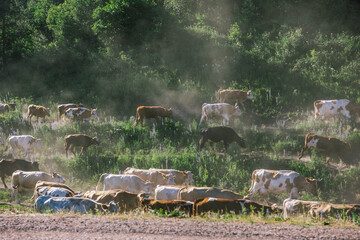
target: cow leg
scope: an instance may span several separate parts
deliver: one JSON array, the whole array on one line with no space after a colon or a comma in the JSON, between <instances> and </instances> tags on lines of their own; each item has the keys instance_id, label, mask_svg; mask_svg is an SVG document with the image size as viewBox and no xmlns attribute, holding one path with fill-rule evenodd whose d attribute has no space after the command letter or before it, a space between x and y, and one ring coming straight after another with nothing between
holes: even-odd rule
<instances>
[{"instance_id":1,"label":"cow leg","mask_svg":"<svg viewBox=\"0 0 360 240\"><path fill-rule=\"evenodd\" d=\"M200 141L199 142L199 147L200 151L201 151L205 144L205 140L204 137L201 137Z\"/></svg>"},{"instance_id":2,"label":"cow leg","mask_svg":"<svg viewBox=\"0 0 360 240\"><path fill-rule=\"evenodd\" d=\"M202 115L199 125L201 125L201 124L205 118L205 115Z\"/></svg>"},{"instance_id":3,"label":"cow leg","mask_svg":"<svg viewBox=\"0 0 360 240\"><path fill-rule=\"evenodd\" d=\"M303 156L304 151L306 150L306 146L304 146L301 150L298 160L300 160Z\"/></svg>"},{"instance_id":4,"label":"cow leg","mask_svg":"<svg viewBox=\"0 0 360 240\"><path fill-rule=\"evenodd\" d=\"M71 145L70 148L71 153L75 156L74 147L74 145Z\"/></svg>"},{"instance_id":5,"label":"cow leg","mask_svg":"<svg viewBox=\"0 0 360 240\"><path fill-rule=\"evenodd\" d=\"M225 125L229 125L230 118L228 116L224 116L223 118L223 122Z\"/></svg>"},{"instance_id":6,"label":"cow leg","mask_svg":"<svg viewBox=\"0 0 360 240\"><path fill-rule=\"evenodd\" d=\"M68 156L69 144L65 143L65 149L66 159Z\"/></svg>"},{"instance_id":7,"label":"cow leg","mask_svg":"<svg viewBox=\"0 0 360 240\"><path fill-rule=\"evenodd\" d=\"M4 185L5 189L7 189L7 186L5 182L5 176L3 173L1 176L1 179Z\"/></svg>"},{"instance_id":8,"label":"cow leg","mask_svg":"<svg viewBox=\"0 0 360 240\"><path fill-rule=\"evenodd\" d=\"M228 149L229 143L228 142L224 141L224 149L226 153L227 151L227 147Z\"/></svg>"},{"instance_id":9,"label":"cow leg","mask_svg":"<svg viewBox=\"0 0 360 240\"><path fill-rule=\"evenodd\" d=\"M81 156L86 149L86 147L82 147L80 153Z\"/></svg>"}]
</instances>

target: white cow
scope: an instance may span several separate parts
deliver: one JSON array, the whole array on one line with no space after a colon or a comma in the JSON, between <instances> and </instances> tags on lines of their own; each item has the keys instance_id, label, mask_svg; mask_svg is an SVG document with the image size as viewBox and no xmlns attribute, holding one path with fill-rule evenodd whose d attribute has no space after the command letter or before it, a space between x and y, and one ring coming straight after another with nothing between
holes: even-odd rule
<instances>
[{"instance_id":1,"label":"white cow","mask_svg":"<svg viewBox=\"0 0 360 240\"><path fill-rule=\"evenodd\" d=\"M97 114L97 109L90 109L82 107L77 107L79 108L69 108L65 111L65 115L68 119L81 120L84 122L90 120L90 118L99 119L98 115Z\"/></svg>"},{"instance_id":2,"label":"white cow","mask_svg":"<svg viewBox=\"0 0 360 240\"><path fill-rule=\"evenodd\" d=\"M90 212L94 213L107 211L117 213L118 209L115 203L111 202L107 205L99 203L87 198L71 197L60 197L42 196L37 198L35 202L35 210L38 212L45 212L47 211L64 213L62 212L73 212L83 214Z\"/></svg>"},{"instance_id":3,"label":"white cow","mask_svg":"<svg viewBox=\"0 0 360 240\"><path fill-rule=\"evenodd\" d=\"M176 185L173 174L171 173L165 174L160 172L156 170L151 170L141 169L131 168L129 167L125 169L124 173L127 175L135 175L146 181L152 182L151 183L154 188L158 185Z\"/></svg>"},{"instance_id":4,"label":"white cow","mask_svg":"<svg viewBox=\"0 0 360 240\"><path fill-rule=\"evenodd\" d=\"M360 115L360 107L350 102L350 101L346 99L342 99L340 100L318 100L314 101L314 103L315 119L320 116L327 118L336 116L340 114L350 119L355 115Z\"/></svg>"},{"instance_id":5,"label":"white cow","mask_svg":"<svg viewBox=\"0 0 360 240\"><path fill-rule=\"evenodd\" d=\"M182 188L186 188L188 186L171 186L161 185L157 185L156 189L155 190L155 200L168 201L177 200L177 199L179 192Z\"/></svg>"},{"instance_id":6,"label":"white cow","mask_svg":"<svg viewBox=\"0 0 360 240\"><path fill-rule=\"evenodd\" d=\"M295 214L296 213L306 213L310 210L313 205L323 203L320 201L305 201L296 199L292 199L288 198L283 201L283 214L285 219L286 219L291 215Z\"/></svg>"},{"instance_id":7,"label":"white cow","mask_svg":"<svg viewBox=\"0 0 360 240\"><path fill-rule=\"evenodd\" d=\"M158 171L165 174L170 174L170 173L174 176L175 184L178 185L193 184L194 182L193 178L192 173L191 171L181 171L173 169L159 169L151 168L148 170L153 170Z\"/></svg>"},{"instance_id":8,"label":"white cow","mask_svg":"<svg viewBox=\"0 0 360 240\"><path fill-rule=\"evenodd\" d=\"M15 194L16 202L19 203L17 196L18 191L26 190L29 191L34 191L34 189L36 185L39 180L43 181L52 182L64 183L65 179L55 172L51 175L47 173L39 171L26 171L16 170L12 175L12 179L11 183L12 187L13 188L11 202L13 199L13 197Z\"/></svg>"},{"instance_id":9,"label":"white cow","mask_svg":"<svg viewBox=\"0 0 360 240\"><path fill-rule=\"evenodd\" d=\"M97 192L102 180L104 182L104 186L103 191L114 189L120 189L133 193L138 193L136 194L143 192L149 194L153 193L152 192L152 183L150 182L145 181L139 177L135 175L125 175L109 174L105 173L100 176L98 183L96 187Z\"/></svg>"},{"instance_id":10,"label":"white cow","mask_svg":"<svg viewBox=\"0 0 360 240\"><path fill-rule=\"evenodd\" d=\"M233 116L240 116L242 113L238 106L234 106L227 103L220 103L210 104L204 103L202 106L202 116L200 121L200 125L202 123L205 118L208 124L210 124L209 117L214 116L219 116L223 118L223 124L225 125L229 125L230 118Z\"/></svg>"},{"instance_id":11,"label":"white cow","mask_svg":"<svg viewBox=\"0 0 360 240\"><path fill-rule=\"evenodd\" d=\"M25 160L28 155L34 148L38 148L41 149L42 147L42 143L41 139L37 139L30 135L20 135L16 136L9 136L7 140L8 146L10 146L8 153L11 151L12 153L14 158L17 158L15 151L15 149L20 149L25 151ZM31 162L33 162L33 158L31 156Z\"/></svg>"}]
</instances>

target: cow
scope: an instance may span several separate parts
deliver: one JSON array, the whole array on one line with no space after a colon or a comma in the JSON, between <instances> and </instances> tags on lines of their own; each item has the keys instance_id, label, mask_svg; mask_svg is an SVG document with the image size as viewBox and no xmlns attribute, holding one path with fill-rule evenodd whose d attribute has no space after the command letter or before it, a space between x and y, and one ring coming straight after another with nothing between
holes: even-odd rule
<instances>
[{"instance_id":1,"label":"cow","mask_svg":"<svg viewBox=\"0 0 360 240\"><path fill-rule=\"evenodd\" d=\"M4 104L0 103L0 114L7 112L9 112L11 110L15 110L16 104L14 103Z\"/></svg>"},{"instance_id":2,"label":"cow","mask_svg":"<svg viewBox=\"0 0 360 240\"><path fill-rule=\"evenodd\" d=\"M140 199L138 196L138 194L129 192L119 189L111 189L113 190L101 191L87 191L83 196L84 198L88 198L100 203L104 204L108 204L113 201L117 206L120 212L130 211L135 209L139 207L140 205Z\"/></svg>"},{"instance_id":3,"label":"cow","mask_svg":"<svg viewBox=\"0 0 360 240\"><path fill-rule=\"evenodd\" d=\"M50 211L53 213L58 212L62 213L67 212L72 212L76 213L85 214L89 212L94 213L103 212L107 211L111 213L117 213L118 209L115 203L112 202L108 205L98 203L92 200L87 198L73 197L60 197L42 196L37 198L35 202L35 208L36 212L41 212L39 213Z\"/></svg>"},{"instance_id":4,"label":"cow","mask_svg":"<svg viewBox=\"0 0 360 240\"><path fill-rule=\"evenodd\" d=\"M139 106L136 111L136 119L134 124L137 125L138 123L142 123L144 119L148 119L153 118L158 120L159 118L163 118L167 117L168 118L172 118L173 114L172 109L170 108L165 108L158 106Z\"/></svg>"},{"instance_id":5,"label":"cow","mask_svg":"<svg viewBox=\"0 0 360 240\"><path fill-rule=\"evenodd\" d=\"M25 151L25 160L31 150L32 151L35 148L41 149L42 147L42 143L41 139L37 139L30 135L20 135L16 136L9 136L7 139L7 143L9 148L8 153L11 151L14 158L16 158L15 149L21 149ZM31 158L32 162L33 162L32 156Z\"/></svg>"},{"instance_id":6,"label":"cow","mask_svg":"<svg viewBox=\"0 0 360 240\"><path fill-rule=\"evenodd\" d=\"M178 196L180 190L187 187L188 186L176 185L157 185L155 189L155 200L167 201L176 200L177 200Z\"/></svg>"},{"instance_id":7,"label":"cow","mask_svg":"<svg viewBox=\"0 0 360 240\"><path fill-rule=\"evenodd\" d=\"M159 169L151 168L148 170L155 170L165 174L170 174L170 173L174 176L175 184L175 185L179 185L192 184L194 183L193 177L191 171L181 171L173 169Z\"/></svg>"},{"instance_id":8,"label":"cow","mask_svg":"<svg viewBox=\"0 0 360 240\"><path fill-rule=\"evenodd\" d=\"M288 198L283 201L283 215L286 220L290 215L293 215L297 213L306 213L306 215L313 205L317 204L321 204L323 202L317 201L305 201L296 199L292 199Z\"/></svg>"},{"instance_id":9,"label":"cow","mask_svg":"<svg viewBox=\"0 0 360 240\"><path fill-rule=\"evenodd\" d=\"M31 104L28 107L28 115L27 117L30 121L31 124L31 120L32 116L35 116L37 118L37 122L39 118L44 118L44 122L46 117L46 116L50 116L50 111L49 109L42 106Z\"/></svg>"},{"instance_id":10,"label":"cow","mask_svg":"<svg viewBox=\"0 0 360 240\"><path fill-rule=\"evenodd\" d=\"M58 112L58 118L59 120L64 113L65 115L65 111L70 108L74 108L83 107L83 105L81 104L77 104L69 103L67 104L61 104L57 106Z\"/></svg>"},{"instance_id":11,"label":"cow","mask_svg":"<svg viewBox=\"0 0 360 240\"><path fill-rule=\"evenodd\" d=\"M316 119L320 116L324 117L325 118L333 117L338 115L342 115L349 119L353 119L356 115L360 116L360 106L358 106L350 102L350 101L346 99L342 99L340 100L318 100L314 101L314 105L315 119Z\"/></svg>"},{"instance_id":12,"label":"cow","mask_svg":"<svg viewBox=\"0 0 360 240\"><path fill-rule=\"evenodd\" d=\"M229 145L229 144L233 142L238 142L239 146L244 148L246 147L244 139L238 136L238 135L232 128L223 126L218 127L204 128L200 130L201 140L200 138L199 144L200 152L208 140L212 146L214 142L218 142L223 141L225 150L226 152Z\"/></svg>"},{"instance_id":13,"label":"cow","mask_svg":"<svg viewBox=\"0 0 360 240\"><path fill-rule=\"evenodd\" d=\"M146 181L148 181L152 183L153 188L154 188L158 185L176 185L172 173L168 174L165 174L155 170L153 170L137 169L129 167L125 169L124 174L129 175L135 175Z\"/></svg>"},{"instance_id":14,"label":"cow","mask_svg":"<svg viewBox=\"0 0 360 240\"><path fill-rule=\"evenodd\" d=\"M227 199L207 197L208 198L198 199L194 202L193 216L200 215L207 212L216 212L222 214L228 213L232 211L236 214L248 213L252 213L256 214L261 213L264 217L266 214L277 213L279 210L270 205L264 204L246 199Z\"/></svg>"},{"instance_id":15,"label":"cow","mask_svg":"<svg viewBox=\"0 0 360 240\"><path fill-rule=\"evenodd\" d=\"M206 119L207 124L210 124L209 117L215 116L219 116L223 118L223 124L225 125L229 125L230 118L233 116L241 116L242 113L238 107L239 106L233 106L227 103L218 103L212 104L204 103L202 106L202 116L199 125Z\"/></svg>"},{"instance_id":16,"label":"cow","mask_svg":"<svg viewBox=\"0 0 360 240\"><path fill-rule=\"evenodd\" d=\"M1 179L6 190L7 186L5 182L5 177L7 176L11 176L13 172L17 170L30 171L39 171L39 163L37 162L32 162L34 163L21 159L1 159L0 162L0 173Z\"/></svg>"},{"instance_id":17,"label":"cow","mask_svg":"<svg viewBox=\"0 0 360 240\"><path fill-rule=\"evenodd\" d=\"M91 137L85 134L71 134L66 136L65 135L64 141L65 139L65 143L64 145L65 149L66 157L68 157L68 150L70 149L71 152L75 155L74 151L74 147L81 147L81 149L80 156L85 150L86 152L87 147L91 146L92 145L99 145L99 141L98 141L97 137Z\"/></svg>"},{"instance_id":18,"label":"cow","mask_svg":"<svg viewBox=\"0 0 360 240\"><path fill-rule=\"evenodd\" d=\"M246 101L248 99L253 101L254 99L254 97L251 91L252 90L247 91L239 90L223 90L219 89L218 92L219 103L232 103L241 104L244 110L245 110L244 101Z\"/></svg>"},{"instance_id":19,"label":"cow","mask_svg":"<svg viewBox=\"0 0 360 240\"><path fill-rule=\"evenodd\" d=\"M312 205L309 211L309 215L316 218L327 217L331 216L332 217L345 217L345 216L349 217L353 217L353 215L358 216L360 215L360 205L358 204L334 204L326 202L322 202L322 203Z\"/></svg>"},{"instance_id":20,"label":"cow","mask_svg":"<svg viewBox=\"0 0 360 240\"><path fill-rule=\"evenodd\" d=\"M75 191L65 184L56 182L51 182L43 181L39 180L36 184L34 189L34 193L32 199L36 197L43 196L63 197L71 197L75 196Z\"/></svg>"},{"instance_id":21,"label":"cow","mask_svg":"<svg viewBox=\"0 0 360 240\"><path fill-rule=\"evenodd\" d=\"M188 188L184 188L179 191L177 199L180 200L190 201L193 202L197 199L209 197L217 198L230 199L242 199L245 197L244 196L227 189L222 189L214 187L186 187Z\"/></svg>"},{"instance_id":22,"label":"cow","mask_svg":"<svg viewBox=\"0 0 360 240\"><path fill-rule=\"evenodd\" d=\"M150 182L145 181L139 177L135 175L125 175L109 174L105 173L100 176L98 183L96 187L96 191L97 191L102 181L104 182L104 186L103 191L114 189L121 189L129 192L138 194L139 193L144 192L150 194L152 193L152 183Z\"/></svg>"},{"instance_id":23,"label":"cow","mask_svg":"<svg viewBox=\"0 0 360 240\"><path fill-rule=\"evenodd\" d=\"M305 144L301 151L299 158L299 160L303 157L304 151L307 149L310 156L311 158L311 148L314 148L320 151L324 152L328 155L332 153L335 153L339 160L342 161L342 159L340 155L344 152L351 152L351 148L350 143L342 141L336 138L324 136L317 135L312 133L308 133L305 137ZM328 160L326 160L326 163L328 163Z\"/></svg>"},{"instance_id":24,"label":"cow","mask_svg":"<svg viewBox=\"0 0 360 240\"><path fill-rule=\"evenodd\" d=\"M40 180L50 182L64 183L65 179L55 172L51 175L47 173L39 171L26 171L16 170L12 175L11 185L13 190L12 193L11 202L13 199L14 194L15 196L17 204L19 201L17 197L17 193L23 191L21 190L34 191L37 182Z\"/></svg>"},{"instance_id":25,"label":"cow","mask_svg":"<svg viewBox=\"0 0 360 240\"><path fill-rule=\"evenodd\" d=\"M164 214L166 212L165 211L169 214L173 212L174 211L178 211L183 212L189 216L190 217L192 216L193 202L180 200L164 201L160 201L152 199L141 198L140 201L140 208L142 208L145 212L149 210L149 209L154 210L163 210Z\"/></svg>"},{"instance_id":26,"label":"cow","mask_svg":"<svg viewBox=\"0 0 360 240\"><path fill-rule=\"evenodd\" d=\"M75 108L69 108L66 110L65 111L65 115L68 119L77 120L81 120L84 122L90 120L90 118L93 118L98 120L99 118L97 114L97 109L90 109L82 107L79 107Z\"/></svg>"},{"instance_id":27,"label":"cow","mask_svg":"<svg viewBox=\"0 0 360 240\"><path fill-rule=\"evenodd\" d=\"M289 194L289 198L301 199L300 198L299 192L306 191L311 193L317 197L317 180L312 178L305 177L294 171L288 170L276 170L258 169L253 171L252 176L252 180L251 187L249 190L250 194L246 197L251 199L254 194L258 193L261 195L265 196L270 193L285 193Z\"/></svg>"}]
</instances>

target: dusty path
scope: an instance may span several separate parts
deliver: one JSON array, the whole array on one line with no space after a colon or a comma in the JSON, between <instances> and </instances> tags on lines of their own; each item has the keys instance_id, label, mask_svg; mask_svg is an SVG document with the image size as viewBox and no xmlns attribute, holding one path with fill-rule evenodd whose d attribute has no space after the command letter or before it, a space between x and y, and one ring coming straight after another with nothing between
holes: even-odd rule
<instances>
[{"instance_id":1,"label":"dusty path","mask_svg":"<svg viewBox=\"0 0 360 240\"><path fill-rule=\"evenodd\" d=\"M124 215L113 216L69 215L23 214L15 215L6 213L0 215L0 239L82 239L196 239L287 239L360 239L360 227L353 227L349 228L332 226L310 226L306 227L284 223L275 224L271 223L258 223L240 222L206 221L203 219L175 219L152 217L143 218L139 217L131 217L129 218Z\"/></svg>"}]
</instances>

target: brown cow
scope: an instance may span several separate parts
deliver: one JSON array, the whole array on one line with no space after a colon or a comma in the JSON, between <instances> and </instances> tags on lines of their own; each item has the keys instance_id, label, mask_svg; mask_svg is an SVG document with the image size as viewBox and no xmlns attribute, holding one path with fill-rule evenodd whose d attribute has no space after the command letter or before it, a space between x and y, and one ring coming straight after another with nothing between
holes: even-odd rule
<instances>
[{"instance_id":1,"label":"brown cow","mask_svg":"<svg viewBox=\"0 0 360 240\"><path fill-rule=\"evenodd\" d=\"M28 106L28 114L27 118L30 118L30 123L31 121L32 116L34 116L37 118L37 122L39 118L44 118L44 122L46 116L50 116L50 111L49 109L42 106L32 104Z\"/></svg>"},{"instance_id":2,"label":"brown cow","mask_svg":"<svg viewBox=\"0 0 360 240\"><path fill-rule=\"evenodd\" d=\"M70 108L74 108L83 107L83 105L81 104L77 104L69 103L67 104L61 104L57 106L58 112L58 119L61 118L62 115L65 114L66 110Z\"/></svg>"},{"instance_id":3,"label":"brown cow","mask_svg":"<svg viewBox=\"0 0 360 240\"><path fill-rule=\"evenodd\" d=\"M80 154L81 155L87 148L88 147L92 145L99 145L99 141L98 141L97 137L93 137L93 138L85 134L73 134L65 136L65 145L66 158L68 155L68 151L70 147L70 151L75 155L74 151L73 151L75 146L83 147L82 148Z\"/></svg>"},{"instance_id":4,"label":"brown cow","mask_svg":"<svg viewBox=\"0 0 360 240\"><path fill-rule=\"evenodd\" d=\"M180 200L162 201L160 201L152 199L141 198L140 201L140 206L145 212L149 209L155 210L159 210L161 209L165 212L170 213L174 211L178 211L183 212L189 216L190 217L191 217L193 209L193 202Z\"/></svg>"},{"instance_id":5,"label":"brown cow","mask_svg":"<svg viewBox=\"0 0 360 240\"><path fill-rule=\"evenodd\" d=\"M158 120L160 118L166 118L164 117L172 118L173 115L172 110L171 108L165 108L158 106L141 106L137 108L136 115L135 125L139 124L137 123L142 123L144 119L154 118Z\"/></svg>"},{"instance_id":6,"label":"brown cow","mask_svg":"<svg viewBox=\"0 0 360 240\"><path fill-rule=\"evenodd\" d=\"M328 156L331 153L335 153L340 161L342 161L342 159L340 155L340 153L345 152L349 152L351 151L351 147L349 143L348 142L344 142L336 138L324 136L317 135L312 133L308 133L305 137L305 144L301 151L299 158L299 161L303 156L303 152L307 149L310 156L311 158L311 148L314 148L320 151L324 151ZM325 161L328 162L328 160Z\"/></svg>"},{"instance_id":7,"label":"brown cow","mask_svg":"<svg viewBox=\"0 0 360 240\"><path fill-rule=\"evenodd\" d=\"M7 176L11 176L13 172L17 170L30 171L39 171L39 164L38 162L34 162L32 163L28 161L21 159L1 159L0 162L0 176L5 188L7 188L7 186L5 182L5 177Z\"/></svg>"},{"instance_id":8,"label":"brown cow","mask_svg":"<svg viewBox=\"0 0 360 240\"><path fill-rule=\"evenodd\" d=\"M254 97L251 91L235 90L223 90L219 89L218 92L219 102L222 103L234 103L241 104L244 110L245 110L245 108L243 102L247 100L247 99L252 100L254 99Z\"/></svg>"}]
</instances>

